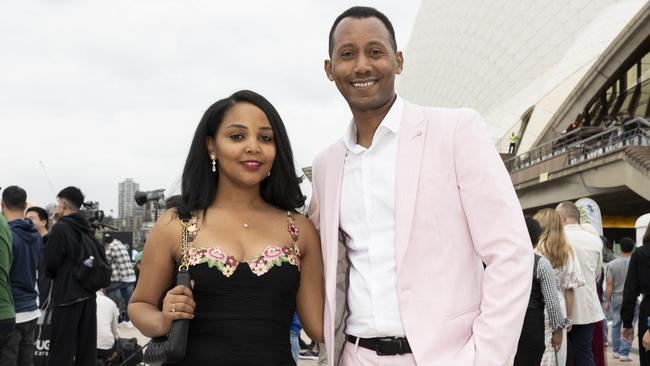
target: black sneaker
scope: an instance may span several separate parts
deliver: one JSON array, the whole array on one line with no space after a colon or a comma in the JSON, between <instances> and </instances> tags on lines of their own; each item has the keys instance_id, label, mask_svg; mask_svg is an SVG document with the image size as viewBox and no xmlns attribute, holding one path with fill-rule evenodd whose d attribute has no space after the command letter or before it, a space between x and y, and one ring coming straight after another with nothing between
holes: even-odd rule
<instances>
[{"instance_id":1,"label":"black sneaker","mask_svg":"<svg viewBox=\"0 0 650 366\"><path fill-rule=\"evenodd\" d=\"M318 360L319 356L319 352L316 351L312 348L300 353L299 357L300 359L309 360Z\"/></svg>"}]
</instances>

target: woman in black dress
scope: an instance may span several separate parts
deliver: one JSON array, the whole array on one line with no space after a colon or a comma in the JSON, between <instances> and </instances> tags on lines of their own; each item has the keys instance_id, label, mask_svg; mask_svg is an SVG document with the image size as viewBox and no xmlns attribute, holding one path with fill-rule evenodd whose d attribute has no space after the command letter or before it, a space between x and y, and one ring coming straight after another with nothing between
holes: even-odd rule
<instances>
[{"instance_id":1,"label":"woman in black dress","mask_svg":"<svg viewBox=\"0 0 650 366\"><path fill-rule=\"evenodd\" d=\"M212 105L205 113L196 131L182 176L182 205L163 214L151 231L144 249L139 280L129 306L130 319L145 336L155 337L167 334L174 319L190 319L187 352L183 365L294 365L289 342L289 326L296 309L305 330L312 339L322 342L323 288L322 260L319 240L312 224L295 210L304 205L304 197L299 187L300 179L296 176L291 149L285 128L275 108L263 97L251 91L241 91ZM174 272L181 259L181 212L192 212L189 258L189 271L194 283L191 290L183 286L172 287Z\"/></svg>"}]
</instances>

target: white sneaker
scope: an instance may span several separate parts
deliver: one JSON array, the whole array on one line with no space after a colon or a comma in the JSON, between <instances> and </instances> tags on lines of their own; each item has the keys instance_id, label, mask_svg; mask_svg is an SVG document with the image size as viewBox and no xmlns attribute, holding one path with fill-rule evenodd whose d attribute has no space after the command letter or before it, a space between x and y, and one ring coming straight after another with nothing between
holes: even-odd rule
<instances>
[{"instance_id":1,"label":"white sneaker","mask_svg":"<svg viewBox=\"0 0 650 366\"><path fill-rule=\"evenodd\" d=\"M120 325L118 326L128 328L132 328L134 327L131 321L124 321L118 324Z\"/></svg>"},{"instance_id":2,"label":"white sneaker","mask_svg":"<svg viewBox=\"0 0 650 366\"><path fill-rule=\"evenodd\" d=\"M619 359L620 357L618 353L614 352L612 356L614 359Z\"/></svg>"},{"instance_id":3,"label":"white sneaker","mask_svg":"<svg viewBox=\"0 0 650 366\"><path fill-rule=\"evenodd\" d=\"M632 362L633 360L629 355L627 356L620 356L620 362Z\"/></svg>"}]
</instances>

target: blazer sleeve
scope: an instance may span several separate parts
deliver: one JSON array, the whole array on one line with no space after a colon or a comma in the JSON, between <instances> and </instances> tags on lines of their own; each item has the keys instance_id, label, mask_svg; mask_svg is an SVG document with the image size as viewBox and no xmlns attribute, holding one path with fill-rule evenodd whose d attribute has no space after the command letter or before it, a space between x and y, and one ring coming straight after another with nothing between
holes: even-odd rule
<instances>
[{"instance_id":1,"label":"blazer sleeve","mask_svg":"<svg viewBox=\"0 0 650 366\"><path fill-rule=\"evenodd\" d=\"M475 366L502 366L514 351L520 335L532 285L534 258L532 246L524 221L521 207L508 174L486 131L485 124L477 112L470 109L464 109L455 127L454 138L454 155L457 181L461 200L474 248L486 266L483 276L480 313L473 325L473 335L476 351Z\"/></svg>"}]
</instances>

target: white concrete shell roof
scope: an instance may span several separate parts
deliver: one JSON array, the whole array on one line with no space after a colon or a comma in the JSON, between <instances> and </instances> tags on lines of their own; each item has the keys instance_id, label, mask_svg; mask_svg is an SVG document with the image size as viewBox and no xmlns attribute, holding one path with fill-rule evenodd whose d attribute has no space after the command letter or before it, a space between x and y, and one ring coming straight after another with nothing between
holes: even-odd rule
<instances>
[{"instance_id":1,"label":"white concrete shell roof","mask_svg":"<svg viewBox=\"0 0 650 366\"><path fill-rule=\"evenodd\" d=\"M535 108L519 147L519 153L528 151L555 112L602 53L647 2L643 0L620 1L610 0L521 0L517 1L495 0L424 0L417 16L410 42L406 50L405 68L400 80L399 93L408 100L423 105L451 107L473 107L485 117L489 131L495 142L518 130L522 114L531 107Z\"/></svg>"}]
</instances>

